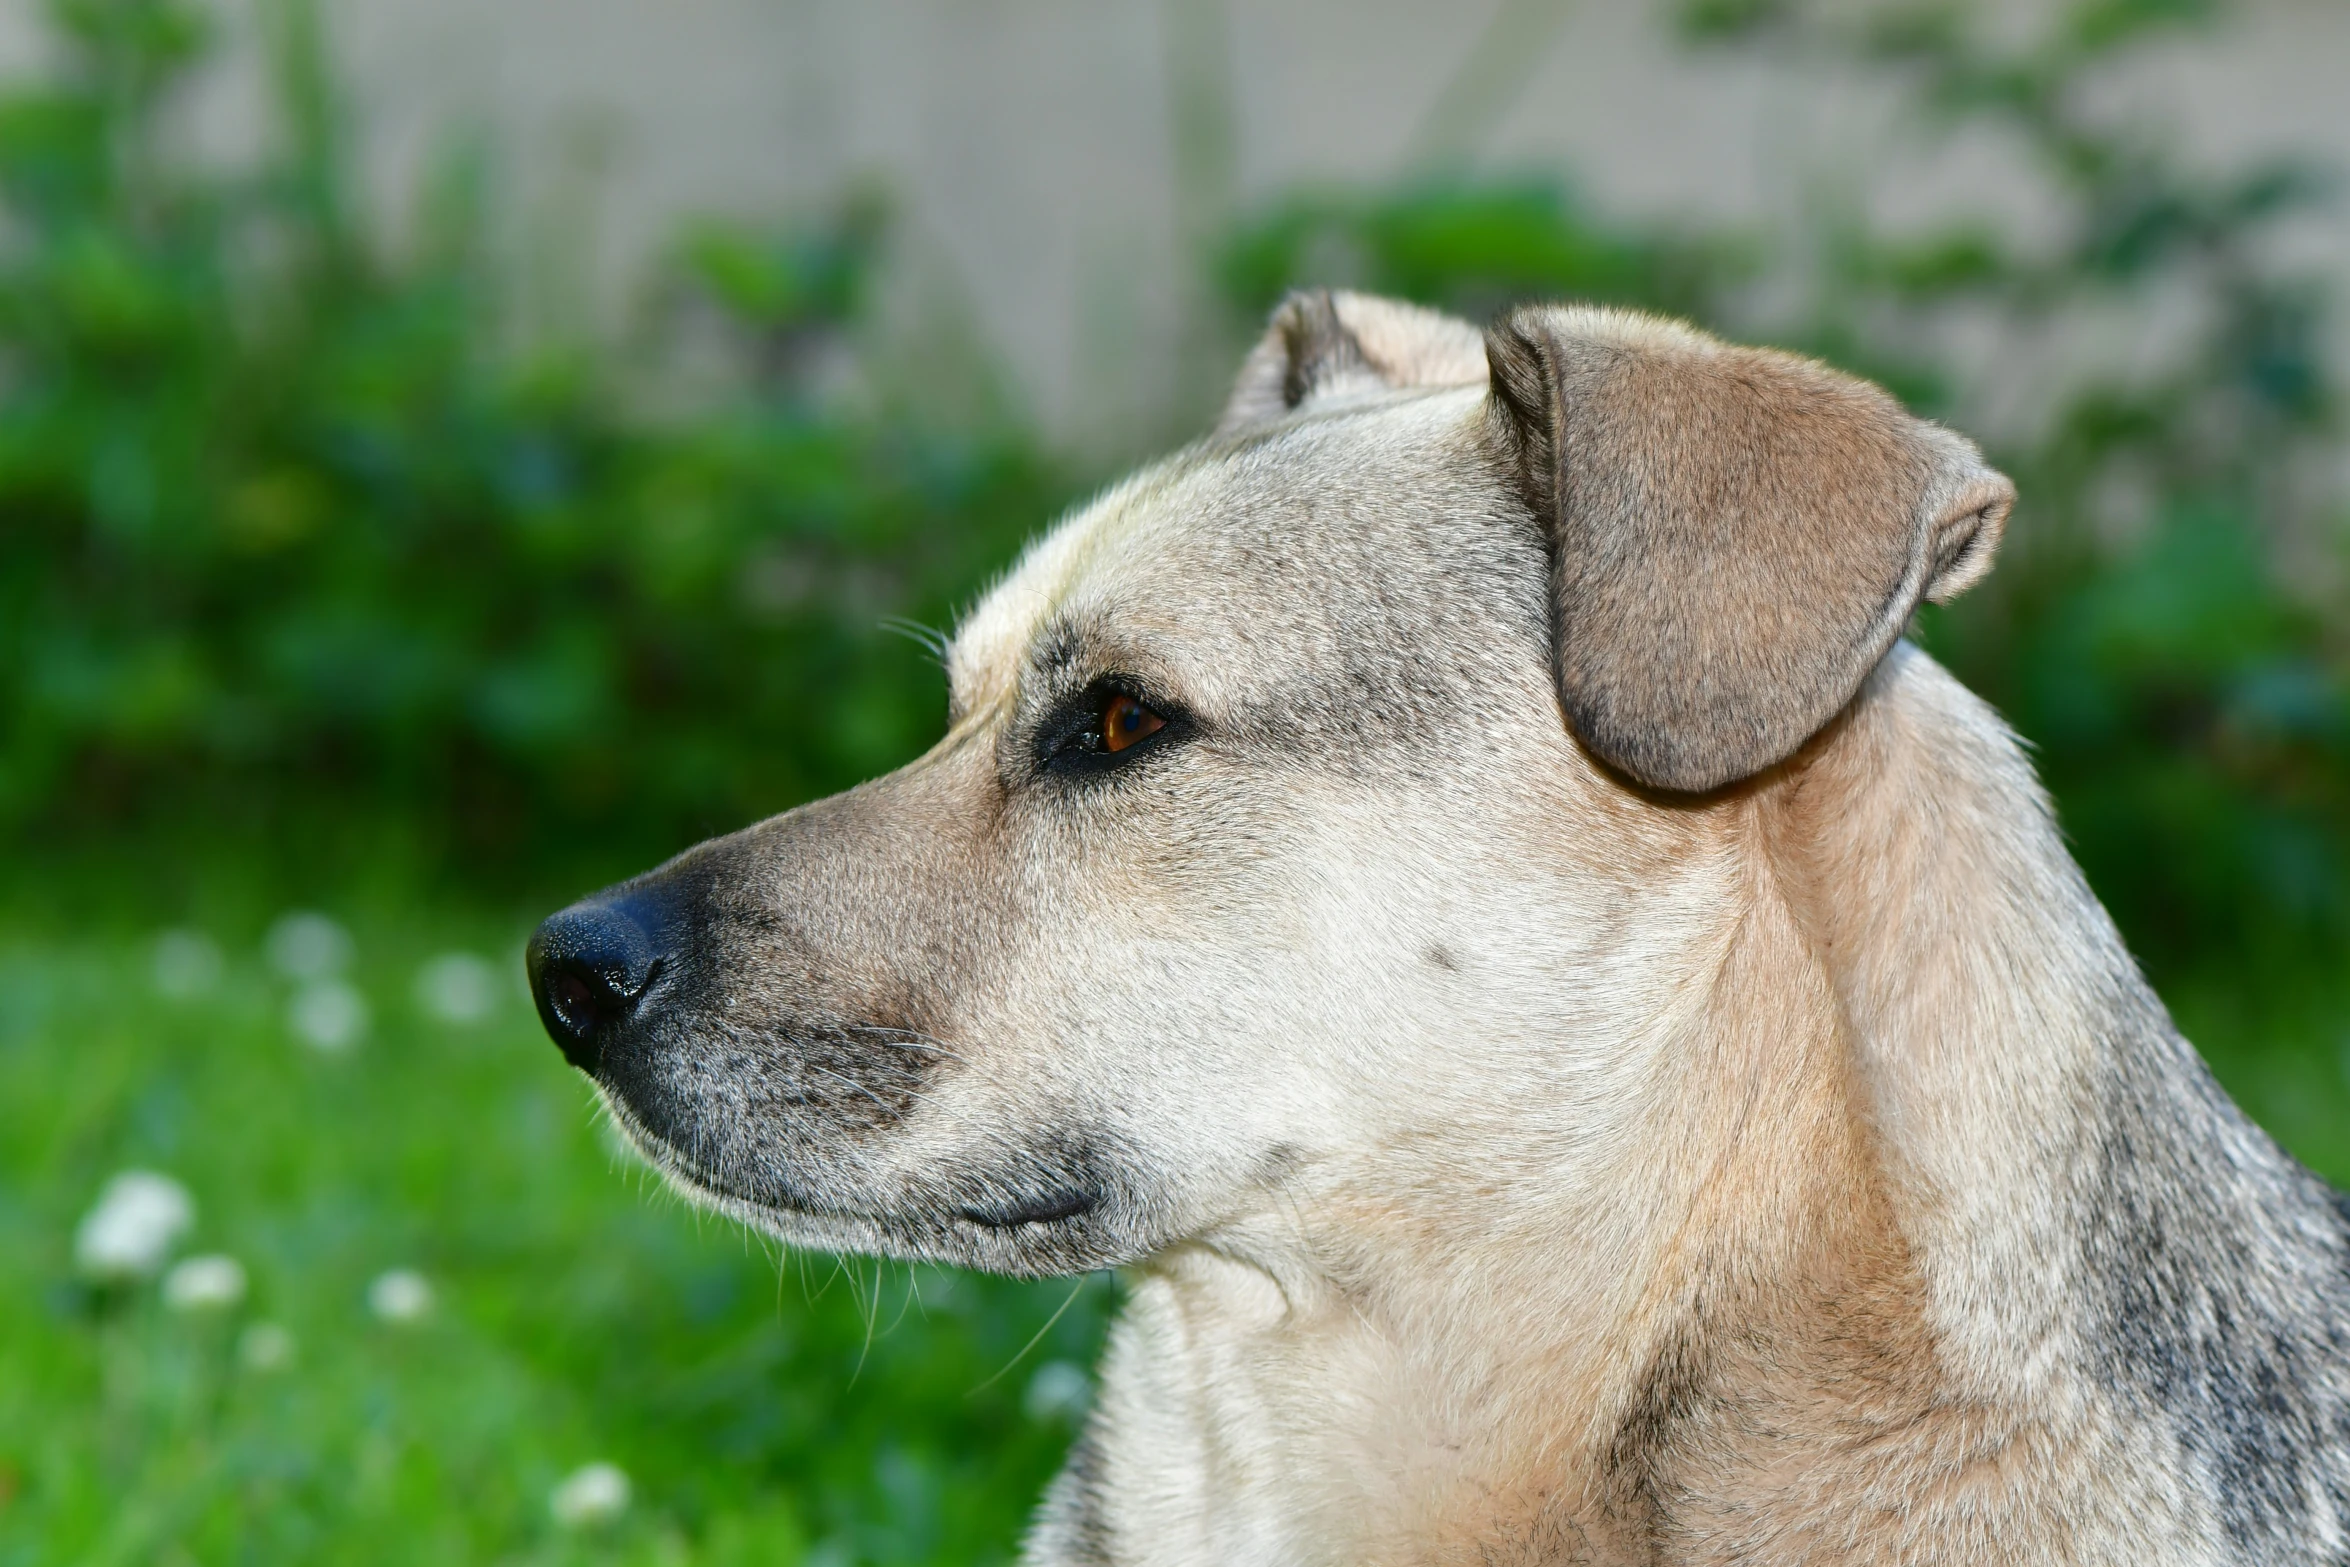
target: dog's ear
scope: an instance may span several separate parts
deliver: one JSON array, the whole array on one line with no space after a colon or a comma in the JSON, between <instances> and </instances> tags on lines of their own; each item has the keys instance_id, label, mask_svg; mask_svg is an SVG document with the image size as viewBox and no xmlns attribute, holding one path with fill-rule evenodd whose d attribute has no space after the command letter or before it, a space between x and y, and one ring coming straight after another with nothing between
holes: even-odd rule
<instances>
[{"instance_id":1,"label":"dog's ear","mask_svg":"<svg viewBox=\"0 0 2350 1567\"><path fill-rule=\"evenodd\" d=\"M1671 791L1709 791L1781 762L1848 703L1923 599L1946 600L1986 572L2015 492L1966 439L1912 416L1882 390L1791 354L1729 346L1679 324L1589 308L1528 307L1509 315L1487 333L1494 444L1551 539L1556 684L1569 722L1592 753L1639 782Z\"/></svg>"},{"instance_id":2,"label":"dog's ear","mask_svg":"<svg viewBox=\"0 0 2350 1567\"><path fill-rule=\"evenodd\" d=\"M1388 389L1477 385L1487 378L1482 335L1467 322L1400 301L1343 291L1294 291L1274 310L1265 334L1248 355L1216 427L1217 435L1227 435L1276 420L1319 401Z\"/></svg>"}]
</instances>

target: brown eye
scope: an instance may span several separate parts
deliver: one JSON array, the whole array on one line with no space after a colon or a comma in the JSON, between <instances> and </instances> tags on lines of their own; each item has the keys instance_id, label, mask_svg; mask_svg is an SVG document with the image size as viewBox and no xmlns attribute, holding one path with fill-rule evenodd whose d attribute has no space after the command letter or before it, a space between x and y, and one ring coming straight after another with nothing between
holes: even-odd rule
<instances>
[{"instance_id":1,"label":"brown eye","mask_svg":"<svg viewBox=\"0 0 2350 1567\"><path fill-rule=\"evenodd\" d=\"M1103 751L1110 753L1122 751L1164 727L1165 719L1130 695L1115 692L1108 699L1101 713L1100 730Z\"/></svg>"}]
</instances>

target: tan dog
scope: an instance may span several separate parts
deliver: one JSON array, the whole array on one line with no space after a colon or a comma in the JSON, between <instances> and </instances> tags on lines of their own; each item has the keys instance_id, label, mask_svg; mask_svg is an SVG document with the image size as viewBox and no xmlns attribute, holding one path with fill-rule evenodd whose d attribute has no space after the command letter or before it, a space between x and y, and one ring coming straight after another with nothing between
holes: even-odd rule
<instances>
[{"instance_id":1,"label":"tan dog","mask_svg":"<svg viewBox=\"0 0 2350 1567\"><path fill-rule=\"evenodd\" d=\"M1967 442L1824 366L1608 310L1525 308L1490 331L1369 297L1310 295L1283 306L1213 436L1109 492L1041 540L959 631L947 738L900 772L707 845L549 921L531 954L545 1020L642 1147L682 1188L792 1243L1042 1275L1121 1266L1130 1282L1094 1414L1029 1543L1032 1563L2302 1562L2350 1555L2350 1247L2342 1205L2235 1110L2168 1022L2068 857L2019 746L1994 715L1898 636L1917 602L1958 592L1987 569L2012 493Z\"/></svg>"}]
</instances>

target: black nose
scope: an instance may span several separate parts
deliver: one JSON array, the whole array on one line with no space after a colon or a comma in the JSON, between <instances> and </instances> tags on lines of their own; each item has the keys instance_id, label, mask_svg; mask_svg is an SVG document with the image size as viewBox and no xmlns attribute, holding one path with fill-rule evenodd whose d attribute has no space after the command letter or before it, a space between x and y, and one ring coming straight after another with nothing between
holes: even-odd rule
<instances>
[{"instance_id":1,"label":"black nose","mask_svg":"<svg viewBox=\"0 0 2350 1567\"><path fill-rule=\"evenodd\" d=\"M526 951L526 965L541 1021L572 1065L593 1073L612 1030L628 1019L649 987L658 979L665 959L642 912L626 900L588 901L549 917L535 932Z\"/></svg>"}]
</instances>

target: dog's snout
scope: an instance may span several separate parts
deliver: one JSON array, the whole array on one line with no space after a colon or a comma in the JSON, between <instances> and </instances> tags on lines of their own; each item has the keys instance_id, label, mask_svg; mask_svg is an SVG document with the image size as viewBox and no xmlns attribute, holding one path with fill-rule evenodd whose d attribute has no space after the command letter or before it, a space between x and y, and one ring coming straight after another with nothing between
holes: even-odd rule
<instances>
[{"instance_id":1,"label":"dog's snout","mask_svg":"<svg viewBox=\"0 0 2350 1567\"><path fill-rule=\"evenodd\" d=\"M634 898L614 901L590 900L561 911L544 922L534 934L525 953L529 979L542 1023L571 1064L592 1073L613 1030L628 1020L659 976L667 958L655 936L656 921L648 920Z\"/></svg>"}]
</instances>

